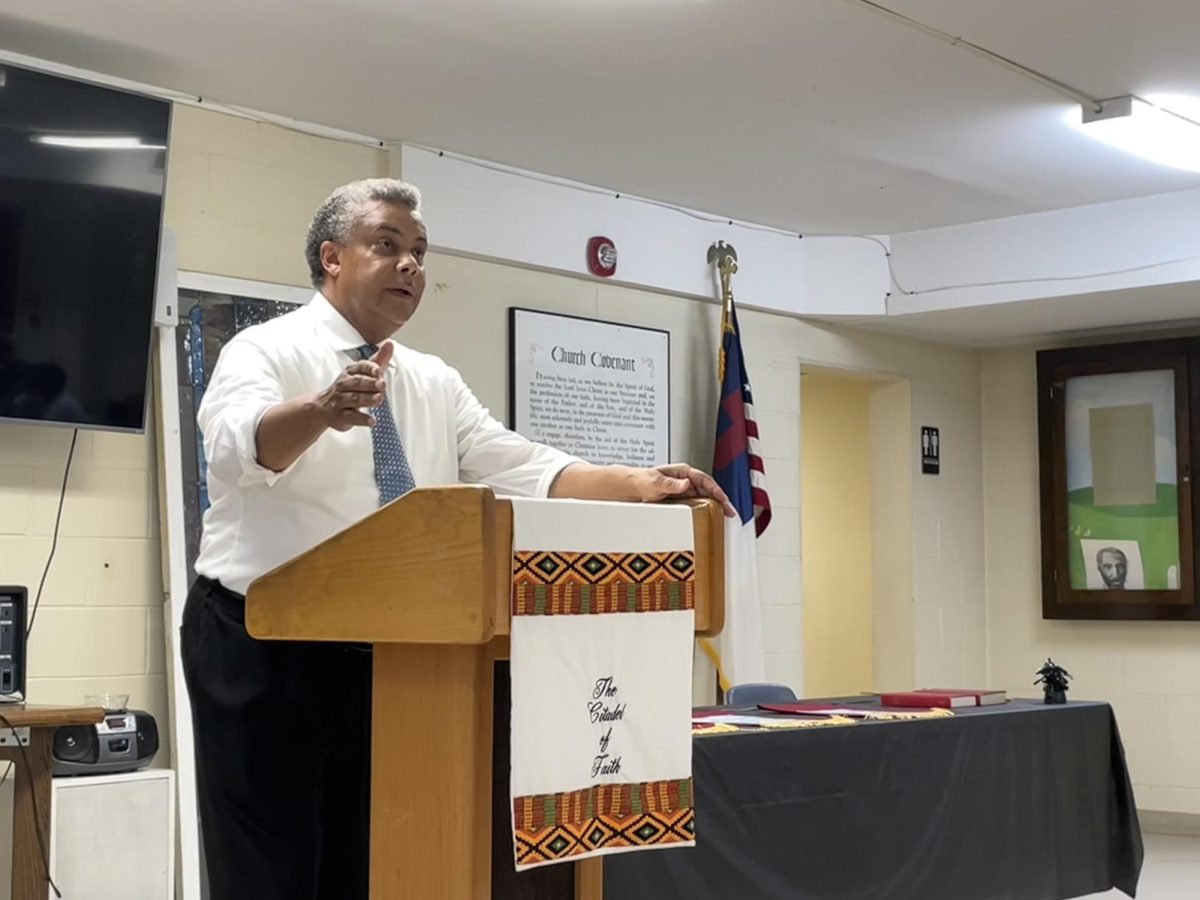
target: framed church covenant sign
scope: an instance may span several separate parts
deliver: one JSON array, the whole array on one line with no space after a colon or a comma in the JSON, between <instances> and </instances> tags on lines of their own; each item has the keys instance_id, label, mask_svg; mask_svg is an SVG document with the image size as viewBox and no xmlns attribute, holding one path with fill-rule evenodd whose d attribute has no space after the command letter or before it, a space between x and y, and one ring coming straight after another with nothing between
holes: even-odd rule
<instances>
[{"instance_id":1,"label":"framed church covenant sign","mask_svg":"<svg viewBox=\"0 0 1200 900\"><path fill-rule=\"evenodd\" d=\"M667 331L513 307L509 311L509 393L510 427L520 434L596 464L619 463L646 467L670 463L670 335Z\"/></svg>"},{"instance_id":2,"label":"framed church covenant sign","mask_svg":"<svg viewBox=\"0 0 1200 900\"><path fill-rule=\"evenodd\" d=\"M1039 352L1038 387L1043 592L1044 619L1200 619L1196 590L1194 516L1191 477L1200 416L1192 417L1193 404L1200 398L1200 339L1119 344Z\"/></svg>"}]
</instances>

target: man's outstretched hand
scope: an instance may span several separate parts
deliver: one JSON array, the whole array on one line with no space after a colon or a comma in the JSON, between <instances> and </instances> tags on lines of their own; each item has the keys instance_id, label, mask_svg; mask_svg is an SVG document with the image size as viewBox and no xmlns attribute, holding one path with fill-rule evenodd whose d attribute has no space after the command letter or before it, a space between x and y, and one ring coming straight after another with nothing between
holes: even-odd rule
<instances>
[{"instance_id":1,"label":"man's outstretched hand","mask_svg":"<svg viewBox=\"0 0 1200 900\"><path fill-rule=\"evenodd\" d=\"M316 404L328 427L344 432L356 426L372 426L375 422L371 415L362 410L380 406L384 399L385 383L383 379L383 373L394 352L392 341L385 341L369 359L357 361L346 367L333 384L316 396Z\"/></svg>"}]
</instances>

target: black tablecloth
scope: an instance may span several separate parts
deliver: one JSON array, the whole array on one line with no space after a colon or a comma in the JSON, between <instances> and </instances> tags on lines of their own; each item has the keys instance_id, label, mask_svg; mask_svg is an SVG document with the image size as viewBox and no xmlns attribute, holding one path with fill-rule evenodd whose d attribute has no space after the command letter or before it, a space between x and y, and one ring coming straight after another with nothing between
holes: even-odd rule
<instances>
[{"instance_id":1,"label":"black tablecloth","mask_svg":"<svg viewBox=\"0 0 1200 900\"><path fill-rule=\"evenodd\" d=\"M1117 725L1108 704L1076 702L1056 707L1016 700L1002 707L960 710L954 719L863 723L852 726L703 736L694 741L698 847L615 855L605 858L605 900L986 900L1055 900L1119 888L1133 897L1143 859L1141 835Z\"/></svg>"}]
</instances>

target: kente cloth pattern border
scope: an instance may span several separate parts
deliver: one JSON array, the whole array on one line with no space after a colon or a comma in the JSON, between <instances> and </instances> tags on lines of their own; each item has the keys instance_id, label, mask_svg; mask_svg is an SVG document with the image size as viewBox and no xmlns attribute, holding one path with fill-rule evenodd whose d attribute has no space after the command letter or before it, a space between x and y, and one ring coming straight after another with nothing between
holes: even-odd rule
<instances>
[{"instance_id":1,"label":"kente cloth pattern border","mask_svg":"<svg viewBox=\"0 0 1200 900\"><path fill-rule=\"evenodd\" d=\"M576 791L514 798L514 833L517 866L530 866L559 861L577 855L653 846L695 843L692 778L632 784L607 784Z\"/></svg>"},{"instance_id":2,"label":"kente cloth pattern border","mask_svg":"<svg viewBox=\"0 0 1200 900\"><path fill-rule=\"evenodd\" d=\"M599 784L575 791L517 797L513 799L514 823L520 830L539 830L547 826L582 823L602 815L622 819L636 814L678 811L693 806L693 786L692 777L651 782Z\"/></svg>"},{"instance_id":3,"label":"kente cloth pattern border","mask_svg":"<svg viewBox=\"0 0 1200 900\"><path fill-rule=\"evenodd\" d=\"M695 554L692 550L646 553L613 553L546 551L515 551L513 558L513 615L581 615L608 613L659 612L694 609L695 589Z\"/></svg>"}]
</instances>

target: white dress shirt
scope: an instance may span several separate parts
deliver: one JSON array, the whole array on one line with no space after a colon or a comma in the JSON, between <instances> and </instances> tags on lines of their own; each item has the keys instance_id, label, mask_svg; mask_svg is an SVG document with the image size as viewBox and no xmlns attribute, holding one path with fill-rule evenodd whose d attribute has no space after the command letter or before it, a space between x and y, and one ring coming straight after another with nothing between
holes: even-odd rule
<instances>
[{"instance_id":1,"label":"white dress shirt","mask_svg":"<svg viewBox=\"0 0 1200 900\"><path fill-rule=\"evenodd\" d=\"M256 429L266 410L286 399L326 389L357 356L355 349L367 343L319 292L309 304L283 316L240 332L223 348L197 414L206 456L209 499L196 571L243 595L251 581L365 517L379 506L370 428L357 426L345 432L329 429L285 471L276 473L257 464ZM387 395L417 487L467 482L488 484L499 493L545 498L558 472L578 459L510 432L488 413L455 370L439 358L398 345L384 375Z\"/></svg>"}]
</instances>

